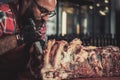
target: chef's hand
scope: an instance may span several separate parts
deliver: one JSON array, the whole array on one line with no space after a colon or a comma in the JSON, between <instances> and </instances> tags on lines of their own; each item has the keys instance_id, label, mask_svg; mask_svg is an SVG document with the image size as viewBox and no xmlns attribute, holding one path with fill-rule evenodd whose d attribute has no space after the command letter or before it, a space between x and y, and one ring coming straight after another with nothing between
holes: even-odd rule
<instances>
[{"instance_id":1,"label":"chef's hand","mask_svg":"<svg viewBox=\"0 0 120 80\"><path fill-rule=\"evenodd\" d=\"M19 34L15 35L17 36L18 44L20 45L24 43L28 43L26 44L31 43L32 43L36 41L39 41L40 40L40 36L41 36L38 30L37 32L34 28L35 27L31 25L28 25L24 26L24 27Z\"/></svg>"}]
</instances>

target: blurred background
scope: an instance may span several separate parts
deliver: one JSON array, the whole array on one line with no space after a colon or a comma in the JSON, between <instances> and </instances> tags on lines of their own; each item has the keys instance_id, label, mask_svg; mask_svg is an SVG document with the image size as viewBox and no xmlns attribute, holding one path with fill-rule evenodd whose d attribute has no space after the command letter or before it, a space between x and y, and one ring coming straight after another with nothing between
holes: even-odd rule
<instances>
[{"instance_id":1,"label":"blurred background","mask_svg":"<svg viewBox=\"0 0 120 80\"><path fill-rule=\"evenodd\" d=\"M89 45L102 46L111 45L120 46L120 9L120 0L58 0L58 2L56 8L56 15L53 17L49 18L49 19L47 23L47 33L48 39L52 39L55 38L59 40L64 39L68 41L70 41L75 38L79 38L83 41L83 45ZM6 2L11 1L13 0L0 0L2 2Z\"/></svg>"}]
</instances>

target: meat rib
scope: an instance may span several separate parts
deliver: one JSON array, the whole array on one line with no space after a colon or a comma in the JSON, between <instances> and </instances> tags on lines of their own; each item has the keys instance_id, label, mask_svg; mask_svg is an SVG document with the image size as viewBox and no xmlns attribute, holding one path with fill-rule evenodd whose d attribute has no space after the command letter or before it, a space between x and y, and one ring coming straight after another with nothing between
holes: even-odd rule
<instances>
[{"instance_id":1,"label":"meat rib","mask_svg":"<svg viewBox=\"0 0 120 80\"><path fill-rule=\"evenodd\" d=\"M83 46L81 40L76 38L77 39L75 39L69 43L67 41L61 40L62 41L50 40L48 42L46 50L45 48L44 59L44 65L40 72L43 80L58 80L74 78L87 77L103 77L116 76L120 76L120 51L119 47L113 46L98 47L94 46Z\"/></svg>"}]
</instances>

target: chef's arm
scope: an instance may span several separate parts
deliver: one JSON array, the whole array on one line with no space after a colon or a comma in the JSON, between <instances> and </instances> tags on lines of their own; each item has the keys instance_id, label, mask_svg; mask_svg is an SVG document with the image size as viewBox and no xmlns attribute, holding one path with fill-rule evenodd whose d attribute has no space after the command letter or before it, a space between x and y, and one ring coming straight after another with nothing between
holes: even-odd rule
<instances>
[{"instance_id":1,"label":"chef's arm","mask_svg":"<svg viewBox=\"0 0 120 80\"><path fill-rule=\"evenodd\" d=\"M0 37L0 55L2 55L8 51L13 49L17 47L18 46L17 43L16 35L8 35Z\"/></svg>"}]
</instances>

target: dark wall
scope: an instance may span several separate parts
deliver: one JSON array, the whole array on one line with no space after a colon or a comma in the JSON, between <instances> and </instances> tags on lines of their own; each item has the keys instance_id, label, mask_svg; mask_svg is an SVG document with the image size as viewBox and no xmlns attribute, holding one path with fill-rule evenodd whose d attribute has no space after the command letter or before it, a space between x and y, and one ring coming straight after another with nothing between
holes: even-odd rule
<instances>
[{"instance_id":1,"label":"dark wall","mask_svg":"<svg viewBox=\"0 0 120 80\"><path fill-rule=\"evenodd\" d=\"M115 9L116 13L116 33L119 34L120 34L120 0L116 0L116 1L115 5L116 4L115 8L116 10Z\"/></svg>"},{"instance_id":2,"label":"dark wall","mask_svg":"<svg viewBox=\"0 0 120 80\"><path fill-rule=\"evenodd\" d=\"M0 0L0 2L6 2L11 1L13 0Z\"/></svg>"},{"instance_id":3,"label":"dark wall","mask_svg":"<svg viewBox=\"0 0 120 80\"><path fill-rule=\"evenodd\" d=\"M116 29L117 39L118 41L117 40L119 47L120 45L120 0L116 0Z\"/></svg>"},{"instance_id":4,"label":"dark wall","mask_svg":"<svg viewBox=\"0 0 120 80\"><path fill-rule=\"evenodd\" d=\"M116 30L117 34L120 34L120 10L118 11L116 11Z\"/></svg>"}]
</instances>

